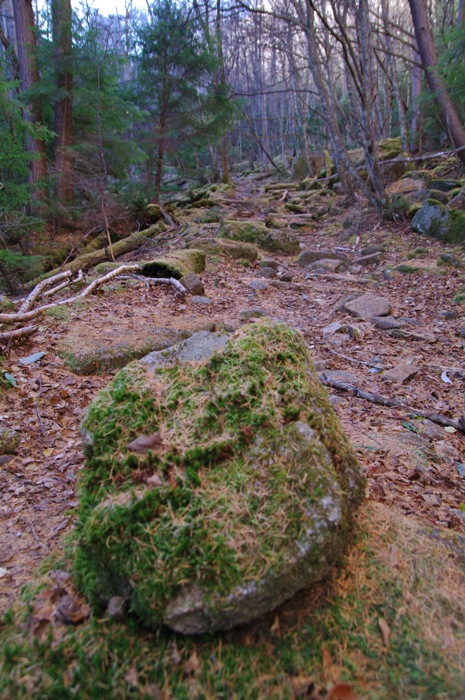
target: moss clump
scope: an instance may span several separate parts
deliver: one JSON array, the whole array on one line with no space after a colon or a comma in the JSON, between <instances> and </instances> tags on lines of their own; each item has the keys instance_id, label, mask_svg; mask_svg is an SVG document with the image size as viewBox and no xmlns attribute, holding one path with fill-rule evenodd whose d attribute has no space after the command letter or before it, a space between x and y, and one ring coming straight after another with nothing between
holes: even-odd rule
<instances>
[{"instance_id":1,"label":"moss clump","mask_svg":"<svg viewBox=\"0 0 465 700\"><path fill-rule=\"evenodd\" d=\"M282 554L297 549L302 533L315 532L310 554L321 577L343 548L353 509L362 499L363 485L355 455L347 440L312 367L302 337L283 324L266 321L239 330L226 347L203 364L182 364L150 371L142 363L124 368L92 404L82 427L89 438L86 450L87 464L81 479L75 570L78 583L95 605L103 604L113 595L129 596L132 610L153 626L162 623L168 603L186 587L194 584L208 595L227 597L241 582L251 582L281 567L288 570L288 590L292 590L291 562ZM327 537L327 552L318 548L323 511L322 496L334 493L333 502L340 500L342 513ZM127 447L138 435L160 434L161 446L140 456ZM313 437L301 450L297 421L304 423ZM150 478L155 476L157 485L150 487Z\"/></svg>"},{"instance_id":2,"label":"moss clump","mask_svg":"<svg viewBox=\"0 0 465 700\"><path fill-rule=\"evenodd\" d=\"M414 249L414 250L407 253L406 258L409 259L409 260L427 256L429 254L429 250L426 248L422 247L418 247Z\"/></svg>"},{"instance_id":3,"label":"moss clump","mask_svg":"<svg viewBox=\"0 0 465 700\"><path fill-rule=\"evenodd\" d=\"M453 305L454 304L464 304L465 302L465 287L462 287L454 296L452 300Z\"/></svg>"}]
</instances>

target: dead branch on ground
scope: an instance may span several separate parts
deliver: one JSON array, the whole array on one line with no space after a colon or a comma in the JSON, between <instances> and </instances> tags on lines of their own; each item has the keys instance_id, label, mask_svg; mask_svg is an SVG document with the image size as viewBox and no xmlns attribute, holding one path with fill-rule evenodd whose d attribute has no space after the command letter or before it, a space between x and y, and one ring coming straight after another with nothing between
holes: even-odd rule
<instances>
[{"instance_id":1,"label":"dead branch on ground","mask_svg":"<svg viewBox=\"0 0 465 700\"><path fill-rule=\"evenodd\" d=\"M465 415L457 420L451 419L444 415L429 412L413 407L409 406L398 400L392 399L368 392L365 392L359 388L349 383L346 383L331 379L324 372L318 375L323 385L342 391L350 392L355 396L376 404L388 407L397 408L429 420L444 427L452 427L460 432L465 434Z\"/></svg>"},{"instance_id":2,"label":"dead branch on ground","mask_svg":"<svg viewBox=\"0 0 465 700\"><path fill-rule=\"evenodd\" d=\"M74 302L85 298L94 292L103 285L118 277L122 277L126 273L131 273L138 279L142 279L150 284L171 284L181 295L188 292L179 281L173 278L146 278L136 274L141 270L139 263L125 264L92 281L79 293L65 299L49 303L33 308L34 304L43 296L48 298L70 284L77 283L83 279L83 274L80 269L75 279L71 279L73 273L69 270L58 274L37 284L16 312L8 313L0 313L0 324L12 325L25 323L43 314L46 310ZM0 342L24 337L32 334L37 330L37 326L25 326L16 329L0 332ZM63 278L67 281L62 282ZM54 286L57 282L61 283Z\"/></svg>"}]
</instances>

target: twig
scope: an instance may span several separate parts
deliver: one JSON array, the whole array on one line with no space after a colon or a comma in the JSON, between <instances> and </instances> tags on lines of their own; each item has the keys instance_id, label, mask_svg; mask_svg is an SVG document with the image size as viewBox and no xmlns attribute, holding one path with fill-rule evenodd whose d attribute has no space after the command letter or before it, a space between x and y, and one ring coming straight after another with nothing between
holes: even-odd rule
<instances>
[{"instance_id":1,"label":"twig","mask_svg":"<svg viewBox=\"0 0 465 700\"><path fill-rule=\"evenodd\" d=\"M73 280L68 280L57 286L45 292L44 292L43 296L48 298L54 295L66 287L71 283L75 284L81 281L84 276L82 270L79 270L77 277Z\"/></svg>"},{"instance_id":2,"label":"twig","mask_svg":"<svg viewBox=\"0 0 465 700\"><path fill-rule=\"evenodd\" d=\"M39 402L42 391L42 379L39 375L38 379L39 387L39 391L36 398L35 407L36 412L37 416L40 426L43 437L46 433L41 417L39 409Z\"/></svg>"},{"instance_id":3,"label":"twig","mask_svg":"<svg viewBox=\"0 0 465 700\"><path fill-rule=\"evenodd\" d=\"M355 363L377 369L378 370L382 370L387 369L374 363L373 363L360 360L347 356L332 349L326 346L326 350L332 354L351 363Z\"/></svg>"},{"instance_id":4,"label":"twig","mask_svg":"<svg viewBox=\"0 0 465 700\"><path fill-rule=\"evenodd\" d=\"M29 522L29 527L32 534L34 538L42 548L48 551L49 549L38 536L32 524L30 523Z\"/></svg>"},{"instance_id":5,"label":"twig","mask_svg":"<svg viewBox=\"0 0 465 700\"><path fill-rule=\"evenodd\" d=\"M365 392L351 384L331 379L323 372L319 376L323 385L343 391L351 392L355 396L366 400L372 403L389 407L399 408L410 413L427 419L437 424L445 427L450 426L465 434L465 415L456 421L441 414L427 412L407 405L398 400L392 399L376 394Z\"/></svg>"}]
</instances>

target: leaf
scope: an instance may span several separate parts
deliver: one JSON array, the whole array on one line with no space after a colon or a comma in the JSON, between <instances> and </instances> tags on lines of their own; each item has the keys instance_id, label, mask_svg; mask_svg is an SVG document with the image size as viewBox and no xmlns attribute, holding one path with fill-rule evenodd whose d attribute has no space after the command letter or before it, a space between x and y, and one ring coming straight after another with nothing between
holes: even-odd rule
<instances>
[{"instance_id":1,"label":"leaf","mask_svg":"<svg viewBox=\"0 0 465 700\"><path fill-rule=\"evenodd\" d=\"M14 387L16 387L18 386L16 381L13 375L8 372L4 371L3 375L6 381Z\"/></svg>"},{"instance_id":2,"label":"leaf","mask_svg":"<svg viewBox=\"0 0 465 700\"><path fill-rule=\"evenodd\" d=\"M124 677L125 681L133 688L137 688L139 679L138 677L138 673L135 667L132 667L132 668L128 670Z\"/></svg>"},{"instance_id":3,"label":"leaf","mask_svg":"<svg viewBox=\"0 0 465 700\"><path fill-rule=\"evenodd\" d=\"M448 426L444 428L445 432L450 433L452 434L457 432L456 428L455 428L452 426Z\"/></svg>"},{"instance_id":4,"label":"leaf","mask_svg":"<svg viewBox=\"0 0 465 700\"><path fill-rule=\"evenodd\" d=\"M139 436L127 445L127 449L131 451L136 453L143 454L147 453L149 450L154 451L158 451L162 449L163 445L163 441L160 432L156 432L148 436Z\"/></svg>"},{"instance_id":5,"label":"leaf","mask_svg":"<svg viewBox=\"0 0 465 700\"><path fill-rule=\"evenodd\" d=\"M409 430L410 431L416 433L418 433L418 431L416 427L410 423L406 421L402 421L402 426Z\"/></svg>"},{"instance_id":6,"label":"leaf","mask_svg":"<svg viewBox=\"0 0 465 700\"><path fill-rule=\"evenodd\" d=\"M446 371L443 371L441 375L441 379L444 383L448 384L452 384L452 382L450 378L448 376Z\"/></svg>"},{"instance_id":7,"label":"leaf","mask_svg":"<svg viewBox=\"0 0 465 700\"><path fill-rule=\"evenodd\" d=\"M44 352L38 352L24 358L19 358L18 362L23 365L28 365L34 363L43 357L46 353Z\"/></svg>"},{"instance_id":8,"label":"leaf","mask_svg":"<svg viewBox=\"0 0 465 700\"><path fill-rule=\"evenodd\" d=\"M378 625L382 634L384 644L387 649L389 648L390 644L390 628L388 624L384 618L380 617L379 619L378 617Z\"/></svg>"},{"instance_id":9,"label":"leaf","mask_svg":"<svg viewBox=\"0 0 465 700\"><path fill-rule=\"evenodd\" d=\"M351 686L347 684L338 683L332 688L326 697L326 700L358 700L358 697Z\"/></svg>"},{"instance_id":10,"label":"leaf","mask_svg":"<svg viewBox=\"0 0 465 700\"><path fill-rule=\"evenodd\" d=\"M183 668L183 672L185 676L193 675L199 670L200 666L200 662L197 655L195 648L188 660L184 663Z\"/></svg>"},{"instance_id":11,"label":"leaf","mask_svg":"<svg viewBox=\"0 0 465 700\"><path fill-rule=\"evenodd\" d=\"M8 569L1 567L0 568L0 578L3 578L9 574Z\"/></svg>"}]
</instances>

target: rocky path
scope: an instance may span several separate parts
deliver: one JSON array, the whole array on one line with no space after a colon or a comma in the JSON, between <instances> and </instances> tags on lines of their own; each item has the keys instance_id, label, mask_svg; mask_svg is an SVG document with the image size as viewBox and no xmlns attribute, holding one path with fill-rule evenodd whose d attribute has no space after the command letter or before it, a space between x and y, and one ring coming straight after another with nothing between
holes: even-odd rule
<instances>
[{"instance_id":1,"label":"rocky path","mask_svg":"<svg viewBox=\"0 0 465 700\"><path fill-rule=\"evenodd\" d=\"M64 362L63 348L110 358L114 349L161 332L177 333L221 326L231 330L264 313L284 320L303 333L319 371L336 381L349 382L364 391L399 400L412 407L458 420L464 414L464 307L456 302L463 285L464 252L411 232L409 222L385 222L377 214L357 206L348 209L342 198L313 201L302 215L289 212L285 191L265 191L265 183L243 178L229 194L219 197L216 209L223 218L264 223L273 219L275 225L293 222L292 232L307 255L299 258L262 251L261 260L253 264L219 255L208 255L203 281L206 295L182 298L170 287L148 287L132 280L116 280L96 297L47 313L36 336L5 349L2 369L10 371L19 386L2 393L0 419L3 438L0 519L0 611L4 610L72 524L76 498L76 478L83 463L79 427L85 407L114 373L103 360L90 376L74 373ZM368 476L368 497L385 502L408 515L418 515L439 526L465 532L465 472L462 433L396 408L386 408L355 397L353 393L331 390L333 404ZM190 224L126 257L131 261L150 258L202 235L211 235L218 228L209 209L192 208L179 212L180 221ZM41 359L27 363L21 361L37 352L45 352ZM367 308L375 296L380 307Z\"/></svg>"}]
</instances>

